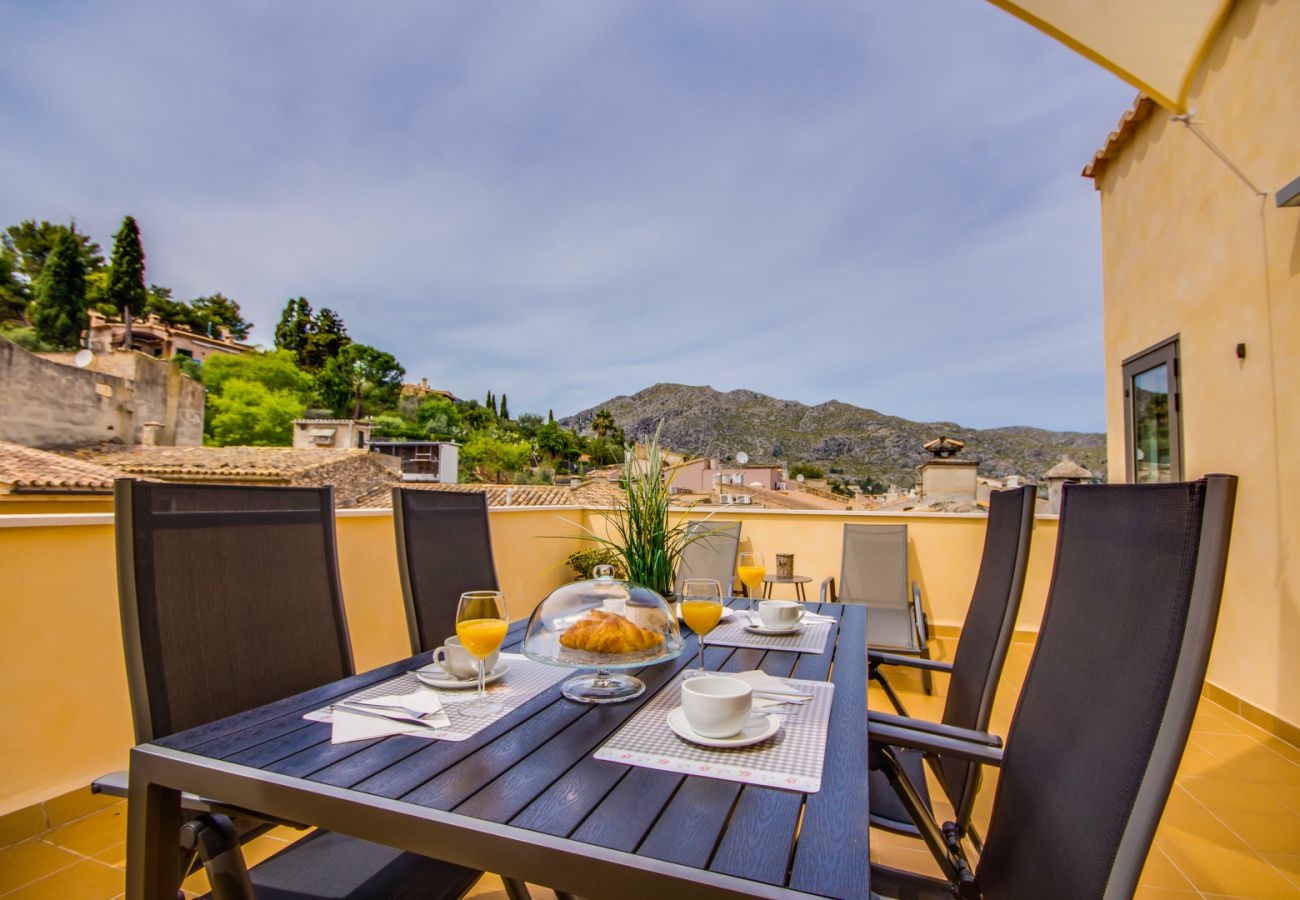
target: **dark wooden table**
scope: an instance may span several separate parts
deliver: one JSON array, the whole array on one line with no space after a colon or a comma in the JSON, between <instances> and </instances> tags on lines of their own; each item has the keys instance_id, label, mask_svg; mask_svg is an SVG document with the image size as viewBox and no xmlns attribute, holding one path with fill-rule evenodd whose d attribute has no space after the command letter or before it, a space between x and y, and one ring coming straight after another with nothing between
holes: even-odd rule
<instances>
[{"instance_id":1,"label":"dark wooden table","mask_svg":"<svg viewBox=\"0 0 1300 900\"><path fill-rule=\"evenodd\" d=\"M131 750L127 897L174 900L180 791L188 791L275 817L305 823L593 898L869 896L865 608L827 604L821 610L843 618L830 632L834 650L813 654L707 646L708 668L735 672L758 668L776 676L831 680L836 684L821 791L806 794L599 761L591 753L696 656L693 636L679 659L638 672L648 690L637 700L615 705L581 705L563 699L557 684L465 742L447 742L402 736L332 746L329 725L302 720L302 714L430 660L426 653ZM502 649L517 649L523 623L515 623Z\"/></svg>"}]
</instances>

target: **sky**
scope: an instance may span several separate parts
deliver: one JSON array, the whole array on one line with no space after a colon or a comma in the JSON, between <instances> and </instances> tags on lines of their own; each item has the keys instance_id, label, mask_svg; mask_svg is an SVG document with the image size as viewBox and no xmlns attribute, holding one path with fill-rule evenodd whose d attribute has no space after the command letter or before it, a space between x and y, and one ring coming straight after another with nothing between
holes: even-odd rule
<instances>
[{"instance_id":1,"label":"sky","mask_svg":"<svg viewBox=\"0 0 1300 900\"><path fill-rule=\"evenodd\" d=\"M1133 88L982 0L604 0L144 3L0 0L0 227L30 218L75 222L107 250L125 213L139 220L150 280L186 299L219 291L237 300L255 327L251 340L269 346L284 301L297 295L341 313L353 338L394 353L408 373L465 397L508 394L511 412L572 413L662 381L749 389L810 404L835 399L912 419L1102 431L1105 422L1099 198L1079 172L1133 99Z\"/></svg>"}]
</instances>

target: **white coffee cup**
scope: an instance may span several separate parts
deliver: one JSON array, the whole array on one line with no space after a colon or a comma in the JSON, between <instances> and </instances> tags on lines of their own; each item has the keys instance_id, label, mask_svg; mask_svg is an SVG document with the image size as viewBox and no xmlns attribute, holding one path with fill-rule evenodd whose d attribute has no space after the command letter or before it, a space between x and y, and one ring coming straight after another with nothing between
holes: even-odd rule
<instances>
[{"instance_id":1,"label":"white coffee cup","mask_svg":"<svg viewBox=\"0 0 1300 900\"><path fill-rule=\"evenodd\" d=\"M701 736L713 738L727 738L739 733L749 718L752 710L752 689L750 685L738 679L721 676L701 676L681 682L681 703L684 715L692 730Z\"/></svg>"},{"instance_id":2,"label":"white coffee cup","mask_svg":"<svg viewBox=\"0 0 1300 900\"><path fill-rule=\"evenodd\" d=\"M760 618L764 626L773 630L793 628L802 620L805 610L802 604L794 601L780 600L764 600L759 603L758 609Z\"/></svg>"},{"instance_id":3,"label":"white coffee cup","mask_svg":"<svg viewBox=\"0 0 1300 900\"><path fill-rule=\"evenodd\" d=\"M476 677L478 670L478 658L465 649L458 637L452 636L433 651L433 660L446 672L456 678L465 679ZM491 673L497 665L499 653L495 651L484 659L485 673Z\"/></svg>"}]
</instances>

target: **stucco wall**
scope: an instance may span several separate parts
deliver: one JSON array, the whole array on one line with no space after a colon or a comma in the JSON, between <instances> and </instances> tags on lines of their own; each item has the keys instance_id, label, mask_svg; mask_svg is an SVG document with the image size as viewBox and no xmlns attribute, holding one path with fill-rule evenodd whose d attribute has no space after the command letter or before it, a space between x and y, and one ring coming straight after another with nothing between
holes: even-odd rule
<instances>
[{"instance_id":1,"label":"stucco wall","mask_svg":"<svg viewBox=\"0 0 1300 900\"><path fill-rule=\"evenodd\" d=\"M202 384L185 376L171 364L139 354L112 354L111 365L81 369L56 359L41 358L0 337L0 439L38 448L76 447L105 442L142 443L141 425L155 420L164 424L159 443L181 446L201 445L205 394Z\"/></svg>"},{"instance_id":2,"label":"stucco wall","mask_svg":"<svg viewBox=\"0 0 1300 900\"><path fill-rule=\"evenodd\" d=\"M1293 0L1242 0L1236 4L1192 91L1190 105L1203 130L1267 197L1259 197L1187 129L1156 109L1100 177L1104 276L1108 455L1112 480L1124 480L1123 359L1177 333L1180 337L1185 476L1193 479L1209 472L1231 472L1241 479L1225 595L1208 681L1291 723L1300 723L1300 528L1300 468L1294 459L1300 436L1300 209L1277 209L1272 194L1300 174L1300 6ZM1236 344L1246 343L1246 359L1236 358Z\"/></svg>"}]
</instances>

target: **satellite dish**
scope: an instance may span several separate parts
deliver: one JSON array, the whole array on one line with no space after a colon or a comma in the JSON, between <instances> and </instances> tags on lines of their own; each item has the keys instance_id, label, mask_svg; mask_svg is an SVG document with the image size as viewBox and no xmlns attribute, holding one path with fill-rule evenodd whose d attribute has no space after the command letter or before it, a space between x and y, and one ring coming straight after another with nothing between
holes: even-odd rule
<instances>
[{"instance_id":1,"label":"satellite dish","mask_svg":"<svg viewBox=\"0 0 1300 900\"><path fill-rule=\"evenodd\" d=\"M737 453L735 458L737 463L742 466L746 465L749 461L749 457L747 453L743 451Z\"/></svg>"},{"instance_id":2,"label":"satellite dish","mask_svg":"<svg viewBox=\"0 0 1300 900\"><path fill-rule=\"evenodd\" d=\"M796 476L796 480L800 483L805 483L805 475L800 474Z\"/></svg>"},{"instance_id":3,"label":"satellite dish","mask_svg":"<svg viewBox=\"0 0 1300 900\"><path fill-rule=\"evenodd\" d=\"M81 368L85 368L93 362L93 354L91 350L87 349L80 349L74 356L73 361L76 367Z\"/></svg>"}]
</instances>

